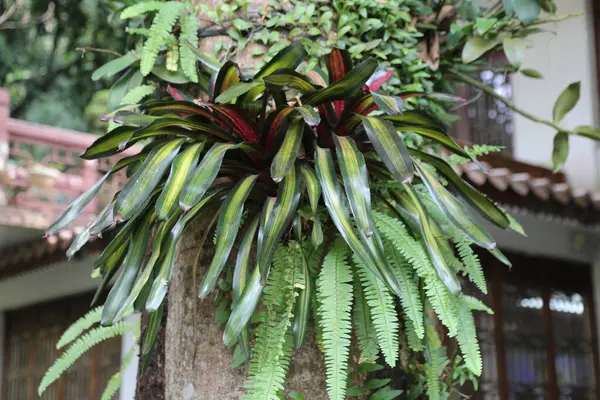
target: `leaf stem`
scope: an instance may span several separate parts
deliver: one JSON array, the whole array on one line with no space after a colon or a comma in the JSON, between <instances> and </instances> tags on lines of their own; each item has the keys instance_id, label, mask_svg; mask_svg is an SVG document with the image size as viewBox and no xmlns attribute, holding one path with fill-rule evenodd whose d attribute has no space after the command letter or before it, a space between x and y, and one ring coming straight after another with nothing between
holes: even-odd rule
<instances>
[{"instance_id":1,"label":"leaf stem","mask_svg":"<svg viewBox=\"0 0 600 400\"><path fill-rule=\"evenodd\" d=\"M478 89L503 103L512 110L530 120L553 128L559 131L565 131L565 129L561 127L554 122L537 117L520 108L512 101L499 94L491 87L467 75L460 72L455 69L451 68L450 72L456 76L461 81Z\"/></svg>"}]
</instances>

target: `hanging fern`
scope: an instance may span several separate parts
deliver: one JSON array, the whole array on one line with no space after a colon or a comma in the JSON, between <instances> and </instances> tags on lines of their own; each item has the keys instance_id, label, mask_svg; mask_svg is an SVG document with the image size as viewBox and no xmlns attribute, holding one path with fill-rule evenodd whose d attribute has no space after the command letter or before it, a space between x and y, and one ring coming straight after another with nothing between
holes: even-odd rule
<instances>
[{"instance_id":1,"label":"hanging fern","mask_svg":"<svg viewBox=\"0 0 600 400\"><path fill-rule=\"evenodd\" d=\"M354 280L354 296L353 323L360 352L359 363L376 363L379 355L378 339L373 324L369 305L367 303L363 288L359 280Z\"/></svg>"},{"instance_id":2,"label":"hanging fern","mask_svg":"<svg viewBox=\"0 0 600 400\"><path fill-rule=\"evenodd\" d=\"M410 348L415 351L422 351L424 347L423 344L423 340L417 336L417 330L414 325L411 319L404 319L405 328L405 332L407 337L407 341Z\"/></svg>"},{"instance_id":3,"label":"hanging fern","mask_svg":"<svg viewBox=\"0 0 600 400\"><path fill-rule=\"evenodd\" d=\"M146 13L160 10L166 3L158 1L144 1L135 4L126 8L121 12L120 17L122 19L131 19Z\"/></svg>"},{"instance_id":4,"label":"hanging fern","mask_svg":"<svg viewBox=\"0 0 600 400\"><path fill-rule=\"evenodd\" d=\"M142 85L129 90L120 103L120 105L131 104L136 104L140 102L145 98L149 96L154 93L155 87L151 85Z\"/></svg>"},{"instance_id":5,"label":"hanging fern","mask_svg":"<svg viewBox=\"0 0 600 400\"><path fill-rule=\"evenodd\" d=\"M463 264L464 269L470 281L474 283L484 294L488 293L487 285L485 277L479 258L472 249L468 240L464 239L456 239L454 242Z\"/></svg>"},{"instance_id":6,"label":"hanging fern","mask_svg":"<svg viewBox=\"0 0 600 400\"><path fill-rule=\"evenodd\" d=\"M440 320L448 329L448 335L453 338L456 335L458 326L458 321L454 307L454 297L440 280L436 277L431 277L425 280L425 292L427 297Z\"/></svg>"},{"instance_id":7,"label":"hanging fern","mask_svg":"<svg viewBox=\"0 0 600 400\"><path fill-rule=\"evenodd\" d=\"M153 21L151 28L151 35L146 41L143 48L140 67L141 71L144 76L148 75L152 71L160 49L170 41L172 29L179 17L185 8L185 3L171 1L165 3L159 10Z\"/></svg>"},{"instance_id":8,"label":"hanging fern","mask_svg":"<svg viewBox=\"0 0 600 400\"><path fill-rule=\"evenodd\" d=\"M101 396L101 400L108 400L112 399L121 386L122 381L124 372L128 367L131 363L138 350L137 343L135 343L129 350L126 354L122 361L121 366L118 372L113 375L109 380L106 387Z\"/></svg>"},{"instance_id":9,"label":"hanging fern","mask_svg":"<svg viewBox=\"0 0 600 400\"><path fill-rule=\"evenodd\" d=\"M290 242L288 246L283 245L278 248L274 256L273 263L265 289L263 305L265 309L262 315L263 321L256 330L256 339L248 372L249 376L244 386L247 390L244 399L250 400L267 399L278 400L277 393L282 390L291 357L293 339L289 331L292 323L293 311L297 294L295 290L297 283L296 268L289 267L301 264L300 250L295 242Z\"/></svg>"},{"instance_id":10,"label":"hanging fern","mask_svg":"<svg viewBox=\"0 0 600 400\"><path fill-rule=\"evenodd\" d=\"M469 303L461 296L456 301L456 305L458 320L458 324L457 340L462 353L464 357L466 366L476 375L480 376L482 372L482 362L478 340L477 341L476 329Z\"/></svg>"},{"instance_id":11,"label":"hanging fern","mask_svg":"<svg viewBox=\"0 0 600 400\"><path fill-rule=\"evenodd\" d=\"M467 304L470 310L478 311L482 311L492 315L494 314L493 310L486 305L480 300L474 297L467 295L463 295L462 297L462 301L466 304Z\"/></svg>"},{"instance_id":12,"label":"hanging fern","mask_svg":"<svg viewBox=\"0 0 600 400\"><path fill-rule=\"evenodd\" d=\"M198 47L198 35L197 37L198 25L197 16L193 13L189 13L180 18L181 30L179 37L179 41L180 59L181 67L186 76L193 82L198 83L197 59L196 56L190 46L195 48Z\"/></svg>"},{"instance_id":13,"label":"hanging fern","mask_svg":"<svg viewBox=\"0 0 600 400\"><path fill-rule=\"evenodd\" d=\"M342 240L337 240L327 254L324 260L317 284L319 303L320 324L322 328L323 342L327 381L327 391L331 400L344 400L347 384L349 349L350 345L352 296L352 275L346 259L348 252L347 246Z\"/></svg>"},{"instance_id":14,"label":"hanging fern","mask_svg":"<svg viewBox=\"0 0 600 400\"><path fill-rule=\"evenodd\" d=\"M99 343L113 337L122 335L127 331L134 329L137 324L123 322L119 322L111 326L105 327L98 327L89 331L72 344L61 356L47 371L42 380L38 388L38 394L40 395L55 381L89 349Z\"/></svg>"},{"instance_id":15,"label":"hanging fern","mask_svg":"<svg viewBox=\"0 0 600 400\"><path fill-rule=\"evenodd\" d=\"M388 255L388 260L394 269L400 283L402 291L400 298L401 304L405 315L409 318L412 323L418 338L424 338L423 315L423 306L420 297L418 288L413 275L413 271L408 263L396 248L387 242L386 250Z\"/></svg>"},{"instance_id":16,"label":"hanging fern","mask_svg":"<svg viewBox=\"0 0 600 400\"><path fill-rule=\"evenodd\" d=\"M396 364L399 349L398 340L398 335L399 325L397 313L394 304L394 299L390 292L382 282L372 274L366 266L356 257L354 259L363 287L367 303L370 309L372 320L377 336L379 346L384 356L386 363L392 367Z\"/></svg>"},{"instance_id":17,"label":"hanging fern","mask_svg":"<svg viewBox=\"0 0 600 400\"><path fill-rule=\"evenodd\" d=\"M99 306L91 310L87 313L81 318L71 325L61 336L59 340L56 345L56 348L59 349L70 343L82 334L86 330L90 328L93 324L99 323L101 318L103 307Z\"/></svg>"}]
</instances>

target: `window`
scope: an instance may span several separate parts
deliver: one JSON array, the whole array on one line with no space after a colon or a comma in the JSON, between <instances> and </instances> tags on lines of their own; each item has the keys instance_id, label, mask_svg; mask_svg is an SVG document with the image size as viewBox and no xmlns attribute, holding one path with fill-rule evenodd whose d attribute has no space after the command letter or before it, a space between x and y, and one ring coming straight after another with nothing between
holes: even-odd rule
<instances>
[{"instance_id":1,"label":"window","mask_svg":"<svg viewBox=\"0 0 600 400\"><path fill-rule=\"evenodd\" d=\"M495 313L492 317L480 312L476 317L484 366L484 371L480 381L480 391L473 398L484 400L597 400L597 376L598 370L590 270L588 266L548 259L526 257L514 254L509 257L515 266L510 271L503 265L486 255L482 255L483 264L489 266L487 273L490 295L478 297L494 309Z\"/></svg>"},{"instance_id":2,"label":"window","mask_svg":"<svg viewBox=\"0 0 600 400\"><path fill-rule=\"evenodd\" d=\"M12 311L6 313L6 329L4 381L2 386L4 399L17 400L38 400L37 387L47 369L61 353L55 347L61 335L71 323L85 314L89 309L92 295L84 295L41 304ZM98 399L110 377L120 368L121 344L120 338L114 338L101 343L85 354L54 384L41 396L42 400Z\"/></svg>"}]
</instances>

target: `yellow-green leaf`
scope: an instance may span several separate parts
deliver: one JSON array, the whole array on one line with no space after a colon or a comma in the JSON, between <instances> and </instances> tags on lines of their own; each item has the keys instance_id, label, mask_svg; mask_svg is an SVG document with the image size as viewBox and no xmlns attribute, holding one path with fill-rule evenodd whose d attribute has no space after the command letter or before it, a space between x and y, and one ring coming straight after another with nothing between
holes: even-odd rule
<instances>
[{"instance_id":1,"label":"yellow-green leaf","mask_svg":"<svg viewBox=\"0 0 600 400\"><path fill-rule=\"evenodd\" d=\"M558 172L564 165L567 159L569 152L569 134L565 132L559 132L554 136L553 147L553 151L552 155L553 167L554 172Z\"/></svg>"},{"instance_id":2,"label":"yellow-green leaf","mask_svg":"<svg viewBox=\"0 0 600 400\"><path fill-rule=\"evenodd\" d=\"M300 117L296 117L291 122L287 130L282 143L271 164L270 172L272 178L275 182L279 183L293 166L297 158L305 125L303 121Z\"/></svg>"},{"instance_id":3,"label":"yellow-green leaf","mask_svg":"<svg viewBox=\"0 0 600 400\"><path fill-rule=\"evenodd\" d=\"M581 82L574 82L569 85L559 96L555 103L553 110L553 119L555 123L559 122L575 107L579 100L580 96L580 92Z\"/></svg>"}]
</instances>

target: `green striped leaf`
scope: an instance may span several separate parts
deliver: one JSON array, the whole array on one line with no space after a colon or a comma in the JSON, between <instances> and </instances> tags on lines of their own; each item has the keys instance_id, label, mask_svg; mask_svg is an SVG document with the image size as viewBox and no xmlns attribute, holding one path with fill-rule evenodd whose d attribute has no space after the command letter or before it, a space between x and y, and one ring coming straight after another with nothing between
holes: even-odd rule
<instances>
[{"instance_id":1,"label":"green striped leaf","mask_svg":"<svg viewBox=\"0 0 600 400\"><path fill-rule=\"evenodd\" d=\"M313 91L319 88L311 82L308 78L292 69L280 69L267 76L264 77L263 80L266 86L279 90L283 88L294 89L302 93Z\"/></svg>"},{"instance_id":2,"label":"green striped leaf","mask_svg":"<svg viewBox=\"0 0 600 400\"><path fill-rule=\"evenodd\" d=\"M141 355L142 375L147 369L154 345L158 336L159 328L161 327L162 317L163 319L164 304L155 311L150 313L147 326L143 338L143 340L140 351Z\"/></svg>"},{"instance_id":3,"label":"green striped leaf","mask_svg":"<svg viewBox=\"0 0 600 400\"><path fill-rule=\"evenodd\" d=\"M408 151L400 134L398 134L392 124L378 117L374 117L362 116L361 118L365 131L375 150L394 177L401 182L411 182L414 173L412 161L409 156Z\"/></svg>"},{"instance_id":4,"label":"green striped leaf","mask_svg":"<svg viewBox=\"0 0 600 400\"><path fill-rule=\"evenodd\" d=\"M306 57L307 53L303 45L299 42L294 42L279 52L268 62L263 66L255 76L255 78L266 77L278 70L285 69L294 69L299 66Z\"/></svg>"},{"instance_id":5,"label":"green striped leaf","mask_svg":"<svg viewBox=\"0 0 600 400\"><path fill-rule=\"evenodd\" d=\"M80 155L81 158L88 160L98 159L116 154L131 146L134 143L129 143L130 140L137 128L128 126L120 126L110 131L93 142L91 146L86 149L83 154Z\"/></svg>"},{"instance_id":6,"label":"green striped leaf","mask_svg":"<svg viewBox=\"0 0 600 400\"><path fill-rule=\"evenodd\" d=\"M321 193L321 188L318 180L314 170L309 165L305 163L300 163L300 169L302 180L305 186L307 191L310 204L313 213L316 213Z\"/></svg>"},{"instance_id":7,"label":"green striped leaf","mask_svg":"<svg viewBox=\"0 0 600 400\"><path fill-rule=\"evenodd\" d=\"M203 133L215 136L227 141L231 141L234 139L232 135L225 131L213 125L192 121L188 119L178 118L171 118L166 117L155 120L145 127L136 130L129 142L134 142L148 138L163 135L171 135L197 138Z\"/></svg>"},{"instance_id":8,"label":"green striped leaf","mask_svg":"<svg viewBox=\"0 0 600 400\"><path fill-rule=\"evenodd\" d=\"M291 168L279 185L277 197L271 213L265 220L266 225L260 227L259 234L259 246L257 250L258 258L258 266L262 281L265 282L268 276L269 271L273 254L283 234L290 225L296 211L300 197L300 175L299 168L297 165Z\"/></svg>"},{"instance_id":9,"label":"green striped leaf","mask_svg":"<svg viewBox=\"0 0 600 400\"><path fill-rule=\"evenodd\" d=\"M235 63L231 61L226 61L220 68L217 73L211 81L210 89L211 99L213 101L222 93L234 85L241 81L240 76L239 66Z\"/></svg>"},{"instance_id":10,"label":"green striped leaf","mask_svg":"<svg viewBox=\"0 0 600 400\"><path fill-rule=\"evenodd\" d=\"M371 197L367 170L364 157L358 149L354 140L348 136L341 136L333 135L335 144L339 167L343 179L345 191L350 204L350 208L358 226L368 238L373 234L374 226L371 215Z\"/></svg>"},{"instance_id":11,"label":"green striped leaf","mask_svg":"<svg viewBox=\"0 0 600 400\"><path fill-rule=\"evenodd\" d=\"M304 120L306 124L313 127L318 125L321 121L321 117L320 114L316 112L314 108L310 106L303 106L299 107L295 107L295 110L301 115Z\"/></svg>"},{"instance_id":12,"label":"green striped leaf","mask_svg":"<svg viewBox=\"0 0 600 400\"><path fill-rule=\"evenodd\" d=\"M235 304L242 294L247 282L251 263L251 254L252 244L255 238L260 220L260 216L257 215L247 228L239 245L232 281L232 295L233 303Z\"/></svg>"},{"instance_id":13,"label":"green striped leaf","mask_svg":"<svg viewBox=\"0 0 600 400\"><path fill-rule=\"evenodd\" d=\"M347 100L355 94L362 87L377 68L378 64L374 59L367 59L356 66L340 79L327 87L305 94L302 98L302 104L306 104L314 106L334 100Z\"/></svg>"},{"instance_id":14,"label":"green striped leaf","mask_svg":"<svg viewBox=\"0 0 600 400\"><path fill-rule=\"evenodd\" d=\"M446 189L427 169L424 165L415 160L414 162L418 172L435 203L451 222L477 245L487 249L492 249L496 247L496 243L489 233L482 229L478 223L476 223L466 211L463 205L451 194Z\"/></svg>"},{"instance_id":15,"label":"green striped leaf","mask_svg":"<svg viewBox=\"0 0 600 400\"><path fill-rule=\"evenodd\" d=\"M292 121L288 127L282 143L271 164L270 172L273 180L277 183L281 182L281 181L291 168L293 168L298 155L305 125L302 119L296 116Z\"/></svg>"},{"instance_id":16,"label":"green striped leaf","mask_svg":"<svg viewBox=\"0 0 600 400\"><path fill-rule=\"evenodd\" d=\"M188 210L200 201L216 177L221 167L224 156L227 151L237 147L239 145L222 143L215 143L205 155L189 180L184 186L179 197L179 204L184 210Z\"/></svg>"},{"instance_id":17,"label":"green striped leaf","mask_svg":"<svg viewBox=\"0 0 600 400\"><path fill-rule=\"evenodd\" d=\"M131 218L148 200L150 195L159 183L170 164L177 154L184 140L179 139L168 142L161 146L154 148L141 166L122 189L114 207L116 218L126 220Z\"/></svg>"},{"instance_id":18,"label":"green striped leaf","mask_svg":"<svg viewBox=\"0 0 600 400\"><path fill-rule=\"evenodd\" d=\"M440 174L446 178L451 186L456 190L457 194L463 198L483 216L487 219L503 229L508 229L510 226L510 221L504 212L484 195L458 176L451 166L446 163L443 159L411 148L409 150L410 154L419 158L434 167Z\"/></svg>"},{"instance_id":19,"label":"green striped leaf","mask_svg":"<svg viewBox=\"0 0 600 400\"><path fill-rule=\"evenodd\" d=\"M90 203L99 191L103 184L109 176L110 172L106 174L99 180L73 201L59 216L45 232L45 236L49 236L59 231L70 224Z\"/></svg>"},{"instance_id":20,"label":"green striped leaf","mask_svg":"<svg viewBox=\"0 0 600 400\"><path fill-rule=\"evenodd\" d=\"M456 294L460 293L461 289L460 283L456 275L447 263L441 250L438 243L437 238L434 234L430 223L428 214L421 202L415 190L411 185L403 184L406 196L400 196L399 201L409 211L417 214L419 219L421 233L427 249L428 254L432 264L436 270L438 276L452 294Z\"/></svg>"},{"instance_id":21,"label":"green striped leaf","mask_svg":"<svg viewBox=\"0 0 600 400\"><path fill-rule=\"evenodd\" d=\"M305 252L301 245L302 269L302 273L304 277L304 286L300 291L299 295L296 300L296 304L294 316L293 332L294 336L294 345L295 349L299 349L305 342L310 315L311 303L314 289L312 280L310 276Z\"/></svg>"},{"instance_id":22,"label":"green striped leaf","mask_svg":"<svg viewBox=\"0 0 600 400\"><path fill-rule=\"evenodd\" d=\"M110 77L122 71L127 68L139 59L136 56L132 51L116 59L110 61L102 65L102 66L95 70L91 77L92 81L96 81L101 79Z\"/></svg>"},{"instance_id":23,"label":"green striped leaf","mask_svg":"<svg viewBox=\"0 0 600 400\"><path fill-rule=\"evenodd\" d=\"M199 288L198 293L199 298L203 299L213 290L227 260L235 241L241 222L242 217L244 210L244 204L250 193L259 175L249 175L238 182L231 191L226 200L220 208L216 234L216 248L214 257Z\"/></svg>"},{"instance_id":24,"label":"green striped leaf","mask_svg":"<svg viewBox=\"0 0 600 400\"><path fill-rule=\"evenodd\" d=\"M379 107L380 110L389 115L395 115L402 114L404 108L403 101L400 97L383 95L372 92L371 91L371 95L375 104Z\"/></svg>"},{"instance_id":25,"label":"green striped leaf","mask_svg":"<svg viewBox=\"0 0 600 400\"><path fill-rule=\"evenodd\" d=\"M263 86L263 83L257 80L258 81L244 82L239 82L229 87L215 98L215 103L228 103L240 96L259 86Z\"/></svg>"},{"instance_id":26,"label":"green striped leaf","mask_svg":"<svg viewBox=\"0 0 600 400\"><path fill-rule=\"evenodd\" d=\"M374 234L370 239L363 235L358 236L354 229L345 200L342 196L341 188L338 183L330 150L325 148L317 147L315 151L315 164L318 176L322 189L326 206L333 221L338 231L352 250L371 271L379 279L387 285L395 294L400 295L399 285L389 265L382 255L383 251L381 241L378 235Z\"/></svg>"},{"instance_id":27,"label":"green striped leaf","mask_svg":"<svg viewBox=\"0 0 600 400\"><path fill-rule=\"evenodd\" d=\"M191 171L197 164L199 159L200 154L206 142L202 141L191 146L175 157L171 167L170 173L166 183L156 203L156 211L158 220L166 220L177 207L179 196L183 188L192 176Z\"/></svg>"},{"instance_id":28,"label":"green striped leaf","mask_svg":"<svg viewBox=\"0 0 600 400\"><path fill-rule=\"evenodd\" d=\"M149 238L151 227L155 218L155 214L151 212L135 225L136 234L132 236L126 258L121 268L121 272L114 285L110 291L104 305L101 321L101 324L105 326L114 324L117 320L117 314L129 295L134 284L137 275L142 263Z\"/></svg>"},{"instance_id":29,"label":"green striped leaf","mask_svg":"<svg viewBox=\"0 0 600 400\"><path fill-rule=\"evenodd\" d=\"M399 132L412 132L428 138L433 140L441 144L454 153L462 157L469 159L473 159L473 157L462 148L449 136L442 130L438 128L434 128L414 126L396 126L396 130Z\"/></svg>"},{"instance_id":30,"label":"green striped leaf","mask_svg":"<svg viewBox=\"0 0 600 400\"><path fill-rule=\"evenodd\" d=\"M407 110L401 114L392 116L388 115L382 117L386 120L392 122L396 126L421 127L429 128L440 131L444 133L446 132L445 128L439 121L428 114L424 112L415 110Z\"/></svg>"},{"instance_id":31,"label":"green striped leaf","mask_svg":"<svg viewBox=\"0 0 600 400\"><path fill-rule=\"evenodd\" d=\"M234 307L225 327L223 335L223 341L226 346L233 344L237 341L240 335L253 313L260 298L264 285L261 281L261 276L259 268L255 268L246 286L243 291L242 295L237 303Z\"/></svg>"}]
</instances>

